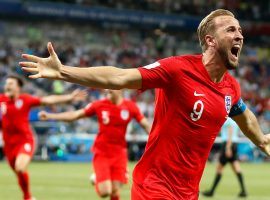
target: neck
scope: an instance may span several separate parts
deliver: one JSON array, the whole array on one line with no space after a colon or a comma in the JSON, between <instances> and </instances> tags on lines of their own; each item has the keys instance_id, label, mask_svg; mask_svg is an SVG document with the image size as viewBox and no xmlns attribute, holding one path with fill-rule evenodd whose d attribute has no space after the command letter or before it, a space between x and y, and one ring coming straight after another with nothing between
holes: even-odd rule
<instances>
[{"instance_id":1,"label":"neck","mask_svg":"<svg viewBox=\"0 0 270 200\"><path fill-rule=\"evenodd\" d=\"M18 94L10 95L6 94L6 96L7 96L11 99L15 99L19 98L20 94L21 93L16 93Z\"/></svg>"},{"instance_id":2,"label":"neck","mask_svg":"<svg viewBox=\"0 0 270 200\"><path fill-rule=\"evenodd\" d=\"M118 97L110 98L111 102L116 105L118 105L122 103L123 98L120 96Z\"/></svg>"},{"instance_id":3,"label":"neck","mask_svg":"<svg viewBox=\"0 0 270 200\"><path fill-rule=\"evenodd\" d=\"M203 54L203 56L202 61L211 79L214 83L218 83L222 81L227 69L222 61L221 57L218 54L218 53L210 49L207 49Z\"/></svg>"}]
</instances>

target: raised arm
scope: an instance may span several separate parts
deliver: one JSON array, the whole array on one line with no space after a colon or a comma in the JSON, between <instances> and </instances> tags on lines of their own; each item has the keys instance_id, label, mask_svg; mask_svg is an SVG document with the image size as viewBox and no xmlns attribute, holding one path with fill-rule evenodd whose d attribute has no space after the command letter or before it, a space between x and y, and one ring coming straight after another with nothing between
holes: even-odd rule
<instances>
[{"instance_id":1,"label":"raised arm","mask_svg":"<svg viewBox=\"0 0 270 200\"><path fill-rule=\"evenodd\" d=\"M77 89L78 90L74 90L72 93L63 95L54 95L46 96L41 98L41 103L44 105L50 105L62 103L65 103L73 101L82 101L86 99L87 95L87 93L85 91Z\"/></svg>"},{"instance_id":2,"label":"raised arm","mask_svg":"<svg viewBox=\"0 0 270 200\"><path fill-rule=\"evenodd\" d=\"M233 118L236 122L244 134L257 146L268 155L270 155L270 134L264 135L261 130L257 120L254 114L248 109L246 109L243 113L235 116Z\"/></svg>"},{"instance_id":3,"label":"raised arm","mask_svg":"<svg viewBox=\"0 0 270 200\"><path fill-rule=\"evenodd\" d=\"M145 130L147 134L149 134L151 130L151 127L147 119L144 117L140 122L141 127Z\"/></svg>"},{"instance_id":4,"label":"raised arm","mask_svg":"<svg viewBox=\"0 0 270 200\"><path fill-rule=\"evenodd\" d=\"M79 84L90 87L98 88L111 89L121 89L125 88L134 89L141 89L142 79L140 72L136 69L122 69L110 66L104 67L92 67L82 68L66 66L62 64L54 50L52 44L49 42L47 47L50 55L48 58L41 58L33 55L23 54L22 57L29 61L27 62L20 62L22 69L33 74L28 77L35 79L40 78L57 79Z\"/></svg>"},{"instance_id":5,"label":"raised arm","mask_svg":"<svg viewBox=\"0 0 270 200\"><path fill-rule=\"evenodd\" d=\"M81 118L86 117L84 109L80 109L80 110L71 111L59 113L50 113L43 111L39 112L39 119L43 121L52 120L62 121L71 122Z\"/></svg>"}]
</instances>

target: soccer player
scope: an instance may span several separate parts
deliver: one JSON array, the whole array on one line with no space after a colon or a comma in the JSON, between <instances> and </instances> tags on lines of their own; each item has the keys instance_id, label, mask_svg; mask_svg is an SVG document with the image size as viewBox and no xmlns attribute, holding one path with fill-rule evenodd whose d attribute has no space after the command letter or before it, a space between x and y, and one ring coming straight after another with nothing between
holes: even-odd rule
<instances>
[{"instance_id":1,"label":"soccer player","mask_svg":"<svg viewBox=\"0 0 270 200\"><path fill-rule=\"evenodd\" d=\"M73 121L82 118L96 115L99 123L99 131L92 150L94 154L93 159L93 164L96 177L96 189L98 194L102 197L106 197L110 196L110 200L120 200L119 192L121 185L127 183L127 147L125 137L127 126L132 119L135 118L145 130L148 134L150 131L150 126L146 118L142 115L137 106L134 102L123 98L121 90L107 90L107 98L89 104L83 109L61 113L49 113L42 111L39 114L41 120L54 120Z\"/></svg>"},{"instance_id":2,"label":"soccer player","mask_svg":"<svg viewBox=\"0 0 270 200\"><path fill-rule=\"evenodd\" d=\"M84 100L86 96L85 92L78 90L76 90L70 94L64 95L56 95L48 96L40 98L27 94L22 93L23 81L20 77L13 75L9 75L6 80L4 87L4 94L0 94L0 108L2 119L2 126L4 146L4 152L8 162L10 166L15 173L18 179L18 183L23 193L23 200L30 200L35 199L31 197L29 175L27 169L33 155L34 154L35 144L34 138L29 124L29 118L28 120L30 109L33 107L41 105L51 105L59 103L70 102L74 100Z\"/></svg>"},{"instance_id":3,"label":"soccer player","mask_svg":"<svg viewBox=\"0 0 270 200\"><path fill-rule=\"evenodd\" d=\"M203 195L208 197L212 197L214 194L216 188L222 176L223 170L228 161L232 166L232 168L237 177L238 180L241 188L241 190L238 196L241 197L245 197L247 196L246 189L245 189L243 177L240 166L240 162L238 161L237 148L237 143L239 139L238 135L240 130L236 123L230 118L228 118L221 130L221 136L222 140L221 153L219 159L219 161L217 167L217 173L213 184L211 189L208 191L203 192Z\"/></svg>"},{"instance_id":4,"label":"soccer player","mask_svg":"<svg viewBox=\"0 0 270 200\"><path fill-rule=\"evenodd\" d=\"M243 42L242 30L238 21L230 11L219 9L212 12L201 21L197 30L203 53L199 55L193 55L175 56L163 59L142 68L122 69L115 67L99 67L81 68L66 66L62 64L54 50L52 44L48 42L48 50L51 55L47 58L42 58L32 55L25 54L21 56L29 61L20 62L22 69L31 73L30 78L41 78L58 79L92 87L118 89L124 88L145 90L156 87L156 103L154 121L145 151L133 172L133 185L131 195L133 200L158 199L197 200L199 192L199 184L209 153L217 135L225 121L229 117L233 118L246 136L266 154L270 156L270 134L264 135L261 130L255 115L248 109L242 100L239 83L229 74L228 70L237 69Z\"/></svg>"}]
</instances>

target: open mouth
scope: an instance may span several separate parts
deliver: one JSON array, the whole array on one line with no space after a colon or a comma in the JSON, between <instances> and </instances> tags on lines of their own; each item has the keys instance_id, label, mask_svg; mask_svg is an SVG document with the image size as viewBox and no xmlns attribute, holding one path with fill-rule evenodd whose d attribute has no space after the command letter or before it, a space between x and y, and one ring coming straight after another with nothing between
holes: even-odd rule
<instances>
[{"instance_id":1,"label":"open mouth","mask_svg":"<svg viewBox=\"0 0 270 200\"><path fill-rule=\"evenodd\" d=\"M231 51L232 55L236 58L234 59L237 59L240 51L240 48L237 44L235 47L234 45L231 49Z\"/></svg>"}]
</instances>

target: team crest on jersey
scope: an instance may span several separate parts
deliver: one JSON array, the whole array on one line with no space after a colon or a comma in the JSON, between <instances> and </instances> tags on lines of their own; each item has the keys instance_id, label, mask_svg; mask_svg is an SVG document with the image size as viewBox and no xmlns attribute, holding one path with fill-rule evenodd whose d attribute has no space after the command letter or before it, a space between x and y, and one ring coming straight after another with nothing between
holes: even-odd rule
<instances>
[{"instance_id":1,"label":"team crest on jersey","mask_svg":"<svg viewBox=\"0 0 270 200\"><path fill-rule=\"evenodd\" d=\"M17 101L16 99L15 106L18 110L19 109L23 106L23 100L19 99Z\"/></svg>"},{"instance_id":2,"label":"team crest on jersey","mask_svg":"<svg viewBox=\"0 0 270 200\"><path fill-rule=\"evenodd\" d=\"M1 103L0 107L1 111L1 114L4 115L5 115L7 111L7 107L6 103Z\"/></svg>"},{"instance_id":3,"label":"team crest on jersey","mask_svg":"<svg viewBox=\"0 0 270 200\"><path fill-rule=\"evenodd\" d=\"M231 96L227 96L226 94L225 99L225 108L227 113L229 114L232 106L232 97Z\"/></svg>"},{"instance_id":4,"label":"team crest on jersey","mask_svg":"<svg viewBox=\"0 0 270 200\"><path fill-rule=\"evenodd\" d=\"M129 117L129 111L127 110L122 110L120 116L121 114L121 118L124 120L127 120Z\"/></svg>"}]
</instances>

